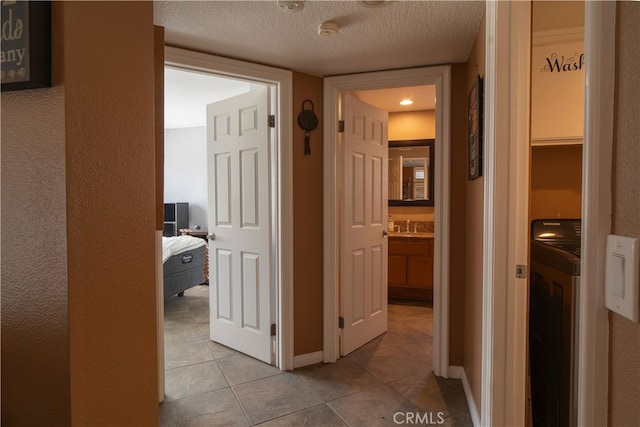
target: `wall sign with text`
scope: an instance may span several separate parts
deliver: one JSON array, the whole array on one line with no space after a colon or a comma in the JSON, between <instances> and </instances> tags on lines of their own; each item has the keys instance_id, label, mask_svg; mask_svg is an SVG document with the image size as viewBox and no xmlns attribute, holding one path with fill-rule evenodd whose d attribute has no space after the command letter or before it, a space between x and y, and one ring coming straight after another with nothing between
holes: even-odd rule
<instances>
[{"instance_id":1,"label":"wall sign with text","mask_svg":"<svg viewBox=\"0 0 640 427\"><path fill-rule=\"evenodd\" d=\"M569 29L565 32L533 35L531 61L531 142L536 145L582 143L584 123L584 96L586 60L584 45L584 29Z\"/></svg>"},{"instance_id":2,"label":"wall sign with text","mask_svg":"<svg viewBox=\"0 0 640 427\"><path fill-rule=\"evenodd\" d=\"M1 40L0 63L1 63L0 78L2 91L38 88L51 86L51 2L23 1L1 1L1 24L0 28Z\"/></svg>"}]
</instances>

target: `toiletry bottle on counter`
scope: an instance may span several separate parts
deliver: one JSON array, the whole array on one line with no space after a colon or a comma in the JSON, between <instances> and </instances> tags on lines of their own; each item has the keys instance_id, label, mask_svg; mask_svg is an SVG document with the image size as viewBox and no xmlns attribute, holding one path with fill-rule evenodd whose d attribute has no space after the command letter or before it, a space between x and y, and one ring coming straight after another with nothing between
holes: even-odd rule
<instances>
[{"instance_id":1,"label":"toiletry bottle on counter","mask_svg":"<svg viewBox=\"0 0 640 427\"><path fill-rule=\"evenodd\" d=\"M392 217L390 216L389 215L388 222L388 230L389 232L393 232L394 230L394 221Z\"/></svg>"}]
</instances>

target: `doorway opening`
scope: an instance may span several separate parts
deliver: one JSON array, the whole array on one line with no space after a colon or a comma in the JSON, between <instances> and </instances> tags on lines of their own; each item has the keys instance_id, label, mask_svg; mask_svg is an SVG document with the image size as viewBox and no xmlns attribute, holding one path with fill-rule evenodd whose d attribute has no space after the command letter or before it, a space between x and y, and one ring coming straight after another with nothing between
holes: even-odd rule
<instances>
[{"instance_id":1,"label":"doorway opening","mask_svg":"<svg viewBox=\"0 0 640 427\"><path fill-rule=\"evenodd\" d=\"M584 32L585 2L575 2L561 5L538 1L531 1L531 116L530 127L531 139L529 157L529 223L531 227L529 261L529 280L527 362L527 425L577 425L578 403L579 317L581 233L585 77L584 62ZM569 73L556 66L565 58L576 63ZM552 99L572 99L571 103L558 110ZM548 390L554 390L554 398L549 397ZM549 17L560 18L552 24ZM557 231L564 228L564 234Z\"/></svg>"},{"instance_id":2,"label":"doorway opening","mask_svg":"<svg viewBox=\"0 0 640 427\"><path fill-rule=\"evenodd\" d=\"M434 200L433 190L435 135L435 85L360 91L354 92L355 98L386 113L385 125L388 142L388 169L382 183L388 190L381 206L388 209L388 218L381 213L381 226L387 232L373 231L379 243L387 242L388 256L380 263L373 263L371 278L383 283L387 291L387 307L381 307L381 314L389 316L388 327L393 328L392 314L400 307L413 306L429 308L414 317L412 327L432 329L433 277ZM431 339L418 338L423 343L430 342L425 353L431 354ZM374 332L359 341L367 342L379 334ZM388 267L387 274L376 269L378 264ZM350 346L340 347L341 354L346 355ZM346 329L349 315L343 311ZM343 273L343 278L352 276L348 271ZM346 336L350 331L345 329L342 333ZM345 132L350 128L345 123ZM342 110L348 115L348 109ZM347 302L342 301L343 308Z\"/></svg>"},{"instance_id":3,"label":"doorway opening","mask_svg":"<svg viewBox=\"0 0 640 427\"><path fill-rule=\"evenodd\" d=\"M168 115L165 133L165 202L189 203L189 219L183 233L176 229L176 234L190 234L208 239L209 259L213 261L215 245L209 244L216 238L209 230L211 223L211 208L207 182L212 181L207 158L207 139L211 139L213 131L207 131L206 104L219 103L221 99L236 99L248 94L263 93L260 113L245 114L246 120L264 116L264 122L255 120L256 127L267 127L267 112L275 117L274 126L268 126L269 146L263 165L257 167L258 150L246 150L249 154L236 163L241 164L245 161L244 178L254 176L253 182L265 182L269 184L262 201L267 207L267 241L264 246L269 258L269 273L250 269L251 265L257 265L255 252L246 256L244 267L247 274L253 271L256 301L245 298L245 302L265 304L271 313L268 320L260 319L260 328L256 328L256 318L252 324L256 333L263 334L265 325L269 335L267 353L272 355L268 361L282 370L293 369L292 279L291 174L291 128L285 125L291 121L291 72L171 47L165 47L165 70L171 81L181 80L183 92L195 90L200 106L197 114L183 108ZM210 337L210 330L206 327L209 308L206 313L199 312L199 332ZM223 270L209 268L209 284L215 283L214 275ZM159 340L164 338L163 316L159 316ZM262 301L265 287L269 288L267 301ZM167 90L166 102L171 104L171 91ZM183 114L182 124L173 121ZM164 353L164 347L160 344L159 351ZM243 319L243 328L248 323ZM198 115L200 121L194 120Z\"/></svg>"},{"instance_id":4,"label":"doorway opening","mask_svg":"<svg viewBox=\"0 0 640 427\"><path fill-rule=\"evenodd\" d=\"M434 194L436 202L434 208L434 269L433 312L433 368L436 375L446 377L450 376L448 347L449 333L449 229L450 109L451 71L449 66L440 66L332 77L325 79L324 98L325 135L329 136L329 143L325 144L324 156L325 174L325 225L324 260L325 264L324 305L324 362L332 362L338 359L340 334L339 324L340 308L340 254L334 249L342 246L340 224L345 220L340 198L340 166L342 161L340 153L339 122L342 118L340 101L343 94L364 91L430 85L435 86L437 103L435 111L435 160L435 183Z\"/></svg>"}]
</instances>

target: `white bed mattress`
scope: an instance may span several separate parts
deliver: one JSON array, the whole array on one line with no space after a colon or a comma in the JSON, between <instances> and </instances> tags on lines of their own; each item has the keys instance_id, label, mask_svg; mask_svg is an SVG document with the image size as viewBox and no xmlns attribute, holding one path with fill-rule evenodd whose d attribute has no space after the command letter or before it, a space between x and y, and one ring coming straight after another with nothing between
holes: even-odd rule
<instances>
[{"instance_id":1,"label":"white bed mattress","mask_svg":"<svg viewBox=\"0 0 640 427\"><path fill-rule=\"evenodd\" d=\"M163 249L162 253L163 257L163 263L167 261L172 256L207 245L205 239L184 235L180 236L168 237L162 237Z\"/></svg>"}]
</instances>

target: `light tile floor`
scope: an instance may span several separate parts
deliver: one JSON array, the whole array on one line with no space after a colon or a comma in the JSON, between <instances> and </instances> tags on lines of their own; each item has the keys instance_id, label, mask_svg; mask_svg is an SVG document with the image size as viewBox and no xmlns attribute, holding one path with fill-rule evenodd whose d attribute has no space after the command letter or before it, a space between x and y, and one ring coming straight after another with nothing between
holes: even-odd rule
<instances>
[{"instance_id":1,"label":"light tile floor","mask_svg":"<svg viewBox=\"0 0 640 427\"><path fill-rule=\"evenodd\" d=\"M432 344L432 308L408 303L389 303L388 332L333 364L320 364L285 372L209 340L208 307L208 286L197 286L186 291L183 298L173 297L165 301L165 338L166 400L160 407L160 426L172 426L366 426L425 425L472 426L461 381L434 377L431 366Z\"/></svg>"}]
</instances>

